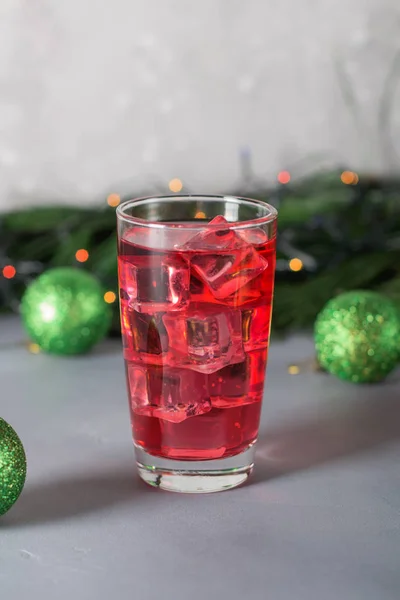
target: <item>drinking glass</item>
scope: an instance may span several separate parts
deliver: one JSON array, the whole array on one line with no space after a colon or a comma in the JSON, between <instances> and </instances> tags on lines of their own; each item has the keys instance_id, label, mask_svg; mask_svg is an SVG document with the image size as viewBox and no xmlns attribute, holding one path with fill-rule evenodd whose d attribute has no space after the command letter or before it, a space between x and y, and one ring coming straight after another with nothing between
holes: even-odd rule
<instances>
[{"instance_id":1,"label":"drinking glass","mask_svg":"<svg viewBox=\"0 0 400 600\"><path fill-rule=\"evenodd\" d=\"M118 231L118 261L122 336L131 421L139 475L148 484L175 492L211 492L229 489L243 483L252 471L262 403L269 341L275 266L276 210L262 201L228 196L175 196L138 198L122 204L117 209Z\"/></svg>"}]
</instances>

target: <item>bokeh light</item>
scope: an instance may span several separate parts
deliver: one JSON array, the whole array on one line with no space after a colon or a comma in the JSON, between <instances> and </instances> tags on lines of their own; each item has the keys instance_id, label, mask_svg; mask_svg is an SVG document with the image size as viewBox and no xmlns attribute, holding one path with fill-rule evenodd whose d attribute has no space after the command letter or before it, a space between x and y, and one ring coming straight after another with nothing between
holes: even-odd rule
<instances>
[{"instance_id":1,"label":"bokeh light","mask_svg":"<svg viewBox=\"0 0 400 600\"><path fill-rule=\"evenodd\" d=\"M12 279L16 274L16 270L14 266L10 265L6 265L2 270L2 272L3 276L7 279Z\"/></svg>"},{"instance_id":2,"label":"bokeh light","mask_svg":"<svg viewBox=\"0 0 400 600\"><path fill-rule=\"evenodd\" d=\"M110 207L116 207L120 204L121 200L120 196L116 193L111 193L107 198L107 202Z\"/></svg>"},{"instance_id":3,"label":"bokeh light","mask_svg":"<svg viewBox=\"0 0 400 600\"><path fill-rule=\"evenodd\" d=\"M76 251L75 257L77 261L82 263L87 261L89 257L89 252L85 249L80 249Z\"/></svg>"},{"instance_id":4,"label":"bokeh light","mask_svg":"<svg viewBox=\"0 0 400 600\"><path fill-rule=\"evenodd\" d=\"M350 171L344 171L341 175L341 180L343 184L348 185L356 185L359 181L359 177L356 172Z\"/></svg>"},{"instance_id":5,"label":"bokeh light","mask_svg":"<svg viewBox=\"0 0 400 600\"><path fill-rule=\"evenodd\" d=\"M116 294L112 291L107 291L104 295L104 301L109 304L111 304L115 302L116 298Z\"/></svg>"},{"instance_id":6,"label":"bokeh light","mask_svg":"<svg viewBox=\"0 0 400 600\"><path fill-rule=\"evenodd\" d=\"M28 344L28 351L33 354L39 354L41 350L39 345L36 343L32 343L34 342Z\"/></svg>"},{"instance_id":7,"label":"bokeh light","mask_svg":"<svg viewBox=\"0 0 400 600\"><path fill-rule=\"evenodd\" d=\"M280 184L287 184L290 182L291 178L291 176L289 172L287 171L282 171L278 174L277 178Z\"/></svg>"},{"instance_id":8,"label":"bokeh light","mask_svg":"<svg viewBox=\"0 0 400 600\"><path fill-rule=\"evenodd\" d=\"M297 258L294 258L289 261L289 267L292 271L297 272L303 269L303 263L301 259Z\"/></svg>"},{"instance_id":9,"label":"bokeh light","mask_svg":"<svg viewBox=\"0 0 400 600\"><path fill-rule=\"evenodd\" d=\"M183 187L182 181L178 178L173 178L169 183L169 188L172 192L176 193L181 191Z\"/></svg>"}]
</instances>

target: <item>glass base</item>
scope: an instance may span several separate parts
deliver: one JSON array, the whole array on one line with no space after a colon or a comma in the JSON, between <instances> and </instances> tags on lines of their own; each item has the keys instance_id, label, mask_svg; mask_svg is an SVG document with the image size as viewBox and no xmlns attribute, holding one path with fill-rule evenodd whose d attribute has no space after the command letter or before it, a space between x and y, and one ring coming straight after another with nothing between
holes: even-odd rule
<instances>
[{"instance_id":1,"label":"glass base","mask_svg":"<svg viewBox=\"0 0 400 600\"><path fill-rule=\"evenodd\" d=\"M254 444L245 451L238 455L223 459L204 461L184 461L162 458L150 455L137 445L136 452L137 464L140 477L148 484L168 491L184 493L210 493L228 490L243 484L249 477L253 469L255 448Z\"/></svg>"}]
</instances>

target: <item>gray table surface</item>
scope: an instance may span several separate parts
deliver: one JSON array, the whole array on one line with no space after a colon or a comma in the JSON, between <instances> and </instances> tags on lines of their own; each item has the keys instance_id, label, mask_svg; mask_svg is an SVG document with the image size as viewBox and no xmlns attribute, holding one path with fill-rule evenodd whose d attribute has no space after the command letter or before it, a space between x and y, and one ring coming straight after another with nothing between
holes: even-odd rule
<instances>
[{"instance_id":1,"label":"gray table surface","mask_svg":"<svg viewBox=\"0 0 400 600\"><path fill-rule=\"evenodd\" d=\"M55 600L157 599L192 600L212 598L287 600L400 600L400 372L396 372L386 383L373 386L354 386L306 368L297 376L287 374L288 364L313 357L311 337L299 336L272 343L255 475L249 484L233 491L209 495L179 495L148 488L136 478L120 344L107 340L90 355L73 359L28 354L17 318L1 318L0 323L0 415L14 426L25 444L30 469L24 493L12 510L0 519L0 598Z\"/></svg>"}]
</instances>

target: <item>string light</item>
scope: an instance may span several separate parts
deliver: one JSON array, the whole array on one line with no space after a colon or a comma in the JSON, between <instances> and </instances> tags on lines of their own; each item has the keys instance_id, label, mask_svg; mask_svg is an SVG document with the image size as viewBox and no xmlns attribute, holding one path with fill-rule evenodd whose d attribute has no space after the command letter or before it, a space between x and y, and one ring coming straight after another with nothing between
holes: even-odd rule
<instances>
[{"instance_id":1,"label":"string light","mask_svg":"<svg viewBox=\"0 0 400 600\"><path fill-rule=\"evenodd\" d=\"M7 279L13 279L16 274L16 270L14 266L10 265L6 265L2 270L2 272L3 276Z\"/></svg>"},{"instance_id":2,"label":"string light","mask_svg":"<svg viewBox=\"0 0 400 600\"><path fill-rule=\"evenodd\" d=\"M277 177L279 183L283 184L287 184L290 182L291 178L291 176L289 172L287 171L280 171Z\"/></svg>"},{"instance_id":3,"label":"string light","mask_svg":"<svg viewBox=\"0 0 400 600\"><path fill-rule=\"evenodd\" d=\"M111 193L107 198L107 202L110 207L116 207L120 204L121 200L120 196L116 193Z\"/></svg>"},{"instance_id":4,"label":"string light","mask_svg":"<svg viewBox=\"0 0 400 600\"><path fill-rule=\"evenodd\" d=\"M116 298L116 294L112 291L107 291L104 295L104 301L109 304L111 304L115 302Z\"/></svg>"},{"instance_id":5,"label":"string light","mask_svg":"<svg viewBox=\"0 0 400 600\"><path fill-rule=\"evenodd\" d=\"M303 268L303 263L301 259L297 258L292 258L289 262L289 269L295 272L301 271Z\"/></svg>"},{"instance_id":6,"label":"string light","mask_svg":"<svg viewBox=\"0 0 400 600\"><path fill-rule=\"evenodd\" d=\"M356 185L359 181L359 177L356 172L348 171L343 171L341 175L341 180L343 184L348 185Z\"/></svg>"},{"instance_id":7,"label":"string light","mask_svg":"<svg viewBox=\"0 0 400 600\"><path fill-rule=\"evenodd\" d=\"M173 178L169 183L169 188L172 192L176 193L181 191L183 187L182 181L178 178Z\"/></svg>"},{"instance_id":8,"label":"string light","mask_svg":"<svg viewBox=\"0 0 400 600\"><path fill-rule=\"evenodd\" d=\"M89 257L89 252L85 249L80 249L76 251L75 256L75 257L77 261L82 263L87 261Z\"/></svg>"}]
</instances>

